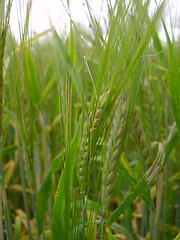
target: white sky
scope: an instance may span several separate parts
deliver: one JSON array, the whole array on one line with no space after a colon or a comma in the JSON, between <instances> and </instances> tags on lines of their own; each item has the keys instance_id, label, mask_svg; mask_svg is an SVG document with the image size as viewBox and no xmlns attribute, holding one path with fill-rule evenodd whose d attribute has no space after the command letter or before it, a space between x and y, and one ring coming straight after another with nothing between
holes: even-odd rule
<instances>
[{"instance_id":1,"label":"white sky","mask_svg":"<svg viewBox=\"0 0 180 240\"><path fill-rule=\"evenodd\" d=\"M69 17L64 8L62 4L62 0L33 0L31 14L30 29L32 29L32 32L40 33L49 28L51 24L56 28L58 32L69 29ZM16 39L20 39L19 29L18 16L22 16L23 19L25 19L26 6L27 0L13 0L13 3L11 11L10 26L12 31L15 35ZM166 15L166 23L168 28L170 29L170 12L171 14L171 19L172 19L175 38L180 34L180 2L178 5L178 0L167 0ZM77 22L77 21L88 27L89 23L86 15L87 9L84 4L85 0L70 0L71 13L72 19ZM92 8L94 13L98 16L101 8L102 0L89 0L89 3ZM161 39L165 40L165 36L163 30L161 30L160 35ZM105 1L104 1L104 7L102 13L103 16L107 16L106 15ZM152 3L156 0L152 0L151 7L152 11L153 11L155 4ZM21 3L21 13L20 15L19 2ZM67 3L65 0L63 2Z\"/></svg>"}]
</instances>

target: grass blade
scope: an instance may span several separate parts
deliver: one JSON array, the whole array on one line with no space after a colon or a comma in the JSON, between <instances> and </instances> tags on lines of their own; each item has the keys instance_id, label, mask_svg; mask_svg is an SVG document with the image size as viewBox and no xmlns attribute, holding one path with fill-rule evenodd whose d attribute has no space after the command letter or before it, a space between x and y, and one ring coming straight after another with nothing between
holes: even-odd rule
<instances>
[{"instance_id":1,"label":"grass blade","mask_svg":"<svg viewBox=\"0 0 180 240\"><path fill-rule=\"evenodd\" d=\"M180 233L178 233L174 240L180 240Z\"/></svg>"},{"instance_id":2,"label":"grass blade","mask_svg":"<svg viewBox=\"0 0 180 240\"><path fill-rule=\"evenodd\" d=\"M37 108L38 102L39 104L41 93L40 95L40 90L38 81L37 76L35 64L31 53L28 50L24 49L24 54L25 52L24 59L25 77L25 82L27 90L27 92L29 99L32 99L34 106L36 106Z\"/></svg>"},{"instance_id":3,"label":"grass blade","mask_svg":"<svg viewBox=\"0 0 180 240\"><path fill-rule=\"evenodd\" d=\"M169 65L169 81L171 96L172 106L179 134L180 136L180 86L179 69L179 65L176 53L174 49L173 43L171 41L165 24L164 20L162 20L167 40L168 49Z\"/></svg>"},{"instance_id":4,"label":"grass blade","mask_svg":"<svg viewBox=\"0 0 180 240\"><path fill-rule=\"evenodd\" d=\"M137 197L141 195L142 196L141 194L148 189L149 183L153 182L152 181L157 175L162 168L162 167L164 163L165 155L165 151L164 147L162 143L154 142L152 144L152 148L155 148L155 146L159 146L158 147L157 155L155 160L148 170L146 172L142 178L138 183L135 188L133 192L128 195L121 203L118 208L116 208L109 218L109 223L110 225L118 219L118 218L136 198Z\"/></svg>"},{"instance_id":5,"label":"grass blade","mask_svg":"<svg viewBox=\"0 0 180 240\"><path fill-rule=\"evenodd\" d=\"M55 203L53 209L53 215L51 225L51 235L52 239L56 239L58 238L65 239L65 235L66 237L64 230L63 214L65 205L65 193L66 195L65 188L65 178L66 164L65 167L62 172L61 175L57 190L56 194L56 198ZM69 174L68 177L70 178L69 181L71 180L76 162L74 161L76 150L79 144L80 132L81 127L82 123L81 118L80 118L76 131L76 133L73 139L72 143L70 147L70 150L72 154L70 160L69 158L70 164Z\"/></svg>"},{"instance_id":6,"label":"grass blade","mask_svg":"<svg viewBox=\"0 0 180 240\"><path fill-rule=\"evenodd\" d=\"M66 50L63 45L63 43L61 39L58 35L56 31L54 29L53 33L58 45L58 49L60 52L63 59L63 61L72 78L74 84L76 88L79 99L81 100L82 96L82 89L81 80L75 69L71 60Z\"/></svg>"},{"instance_id":7,"label":"grass blade","mask_svg":"<svg viewBox=\"0 0 180 240\"><path fill-rule=\"evenodd\" d=\"M133 190L135 189L137 184L138 184L138 180L135 178L133 176L128 170L126 166L122 160L121 159L120 163L119 170L122 175L127 183L128 184L133 188ZM151 207L152 205L151 199L150 197L150 193L148 189L148 188L146 189L142 192L141 192L139 196L140 196L143 201L147 204L147 206Z\"/></svg>"},{"instance_id":8,"label":"grass blade","mask_svg":"<svg viewBox=\"0 0 180 240\"><path fill-rule=\"evenodd\" d=\"M56 82L56 77L54 76L48 83L45 87L42 93L41 94L40 100L39 101L39 105L43 102L45 98Z\"/></svg>"},{"instance_id":9,"label":"grass blade","mask_svg":"<svg viewBox=\"0 0 180 240\"><path fill-rule=\"evenodd\" d=\"M148 183L144 176L138 183L136 186L136 187L133 192L126 197L121 203L118 208L117 207L111 215L108 221L109 225L113 225L111 224L114 223L119 217L129 206L140 194L141 193L147 188L148 188Z\"/></svg>"},{"instance_id":10,"label":"grass blade","mask_svg":"<svg viewBox=\"0 0 180 240\"><path fill-rule=\"evenodd\" d=\"M51 172L48 172L48 173L45 178L43 182L37 195L36 202L36 219L38 232L38 236L40 236L42 232L43 228L44 213L45 213L47 207L48 201L50 194L52 186L52 181Z\"/></svg>"},{"instance_id":11,"label":"grass blade","mask_svg":"<svg viewBox=\"0 0 180 240\"><path fill-rule=\"evenodd\" d=\"M46 176L38 192L36 200L36 216L38 232L38 236L40 236L42 232L43 228L43 224L44 216L47 206L49 197L50 197L50 194L52 186L52 174L56 172L61 167L63 158L65 154L65 150L64 150L53 159L52 164L49 171Z\"/></svg>"},{"instance_id":12,"label":"grass blade","mask_svg":"<svg viewBox=\"0 0 180 240\"><path fill-rule=\"evenodd\" d=\"M129 240L133 240L133 237L132 236L127 229L120 225L116 223L113 223L111 227L113 229L120 233L121 233Z\"/></svg>"},{"instance_id":13,"label":"grass blade","mask_svg":"<svg viewBox=\"0 0 180 240\"><path fill-rule=\"evenodd\" d=\"M56 194L56 198L55 203L53 209L53 215L51 223L51 238L52 240L56 240L58 238L65 239L65 229L63 219L63 213L65 205L65 191L64 187L65 185L64 180L65 182L64 174L64 170L61 175L57 190Z\"/></svg>"},{"instance_id":14,"label":"grass blade","mask_svg":"<svg viewBox=\"0 0 180 240\"><path fill-rule=\"evenodd\" d=\"M59 170L62 165L62 161L65 155L65 149L64 149L54 158L50 167L49 171L46 176L38 192L36 200L36 216L37 220L38 236L40 236L42 232L44 215L46 210L52 186L52 174L53 174ZM63 208L63 199L62 201L64 194L64 169L61 175L57 190L57 203L56 201L54 207L56 210L56 204L58 207L60 203L62 210ZM74 148L78 141L80 132L80 124L79 124L76 130L76 132L71 142L71 147ZM54 222L52 222L52 232L57 231L55 225L54 227ZM58 197L61 192L62 194L60 201ZM55 213L57 212L54 209Z\"/></svg>"}]
</instances>

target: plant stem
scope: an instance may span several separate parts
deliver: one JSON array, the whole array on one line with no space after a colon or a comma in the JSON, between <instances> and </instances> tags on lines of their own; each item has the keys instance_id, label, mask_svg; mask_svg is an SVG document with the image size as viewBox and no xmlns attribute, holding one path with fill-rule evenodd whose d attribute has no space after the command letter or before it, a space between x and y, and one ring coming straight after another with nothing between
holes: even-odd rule
<instances>
[{"instance_id":1,"label":"plant stem","mask_svg":"<svg viewBox=\"0 0 180 240\"><path fill-rule=\"evenodd\" d=\"M143 203L142 215L141 226L141 236L144 237L146 232L146 221L145 223L146 217L146 209L147 211L145 203Z\"/></svg>"},{"instance_id":2,"label":"plant stem","mask_svg":"<svg viewBox=\"0 0 180 240\"><path fill-rule=\"evenodd\" d=\"M3 59L4 55L5 41L5 33L3 29L3 26L0 26L1 27L0 38L0 143L2 148L3 138L3 87L4 83L3 74Z\"/></svg>"},{"instance_id":3,"label":"plant stem","mask_svg":"<svg viewBox=\"0 0 180 240\"><path fill-rule=\"evenodd\" d=\"M23 166L23 162L21 154L21 152L20 148L21 148L19 140L19 136L17 130L16 131L17 138L18 144L17 142L18 148L18 158L20 174L21 182L23 190L23 197L25 210L27 217L27 223L28 227L29 239L32 240L32 236L30 224L30 217L28 203L27 198L26 191L25 176ZM17 127L17 122L16 125Z\"/></svg>"},{"instance_id":4,"label":"plant stem","mask_svg":"<svg viewBox=\"0 0 180 240\"><path fill-rule=\"evenodd\" d=\"M3 162L1 161L0 164L0 168L1 184L1 197L2 197L1 199L2 203L1 203L3 207L4 218L4 222L6 233L6 239L12 239L12 235L11 224L8 211L7 200L5 188L4 178L3 171ZM0 157L2 160L2 155L1 153ZM3 223L2 226L3 228Z\"/></svg>"},{"instance_id":5,"label":"plant stem","mask_svg":"<svg viewBox=\"0 0 180 240\"><path fill-rule=\"evenodd\" d=\"M8 238L9 240L11 236L10 233L11 232L9 228L10 227L8 211L6 197L5 189L4 188L3 169L2 155L3 145L3 94L4 83L3 74L3 62L5 45L5 41L8 24L10 11L10 0L8 4L7 12L5 12L5 6L4 1L0 1L0 15L1 13L0 20L0 169L1 183L1 187L0 196L1 194L0 201L0 207L2 211L2 205L3 207L5 219L6 235L7 240ZM2 232L2 239L4 238L3 235L3 215L1 214L0 224L0 228Z\"/></svg>"},{"instance_id":6,"label":"plant stem","mask_svg":"<svg viewBox=\"0 0 180 240\"><path fill-rule=\"evenodd\" d=\"M177 199L177 203L176 218L176 227L179 228L180 226L180 185L178 185L178 190ZM179 162L178 160L179 164L178 162L178 168L180 171L180 146L179 144L178 151L178 156Z\"/></svg>"},{"instance_id":7,"label":"plant stem","mask_svg":"<svg viewBox=\"0 0 180 240\"><path fill-rule=\"evenodd\" d=\"M0 239L4 240L3 229L3 221L2 217L0 217ZM0 184L0 216L4 216L3 215L2 204L2 187Z\"/></svg>"}]
</instances>

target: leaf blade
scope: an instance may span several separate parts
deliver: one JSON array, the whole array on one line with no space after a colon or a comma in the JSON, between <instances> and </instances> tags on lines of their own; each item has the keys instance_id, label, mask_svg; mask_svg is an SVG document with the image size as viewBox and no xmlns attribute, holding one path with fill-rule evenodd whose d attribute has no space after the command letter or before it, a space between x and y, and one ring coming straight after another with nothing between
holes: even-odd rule
<instances>
[{"instance_id":1,"label":"leaf blade","mask_svg":"<svg viewBox=\"0 0 180 240\"><path fill-rule=\"evenodd\" d=\"M168 49L169 65L169 79L171 98L172 106L179 134L180 136L180 85L179 70L179 66L177 57L173 44L170 39L165 23L163 19L162 19L165 32L167 40Z\"/></svg>"},{"instance_id":2,"label":"leaf blade","mask_svg":"<svg viewBox=\"0 0 180 240\"><path fill-rule=\"evenodd\" d=\"M56 31L54 29L54 35L58 45L58 49L60 52L66 67L72 78L74 84L76 88L78 96L81 101L82 98L82 87L81 80L75 69L71 60L66 50L63 45L63 43L61 39L58 35Z\"/></svg>"}]
</instances>

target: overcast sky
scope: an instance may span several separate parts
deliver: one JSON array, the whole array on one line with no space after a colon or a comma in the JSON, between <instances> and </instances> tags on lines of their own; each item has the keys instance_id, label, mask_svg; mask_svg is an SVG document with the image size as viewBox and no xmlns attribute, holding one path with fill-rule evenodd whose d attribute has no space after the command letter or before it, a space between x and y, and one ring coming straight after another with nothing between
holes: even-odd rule
<instances>
[{"instance_id":1,"label":"overcast sky","mask_svg":"<svg viewBox=\"0 0 180 240\"><path fill-rule=\"evenodd\" d=\"M69 28L69 18L62 4L61 0L33 0L31 14L30 29L32 29L32 32L40 33L49 28L50 28L50 22L54 25L58 32ZM175 35L176 39L179 33L180 35L180 5L179 0L167 0L166 15L166 23L168 28L170 29L170 19L172 19ZM18 16L22 15L22 19L25 19L26 1L24 0L13 0L10 22L10 26L12 31L15 35L18 40L19 38L19 31ZM87 10L84 3L84 0L71 0L70 2L72 19L77 22L77 21L83 24L88 27L89 23L86 14ZM88 0L94 12L98 17L101 9L102 0ZM106 10L105 3L107 1L104 1L104 6L102 14L104 16L106 16L107 8ZM160 35L161 39L165 39L165 35L164 35L163 31L160 31ZM152 0L151 7L151 11L153 11L155 4L153 4L156 0ZM19 2L21 2L21 13L20 15Z\"/></svg>"}]
</instances>

